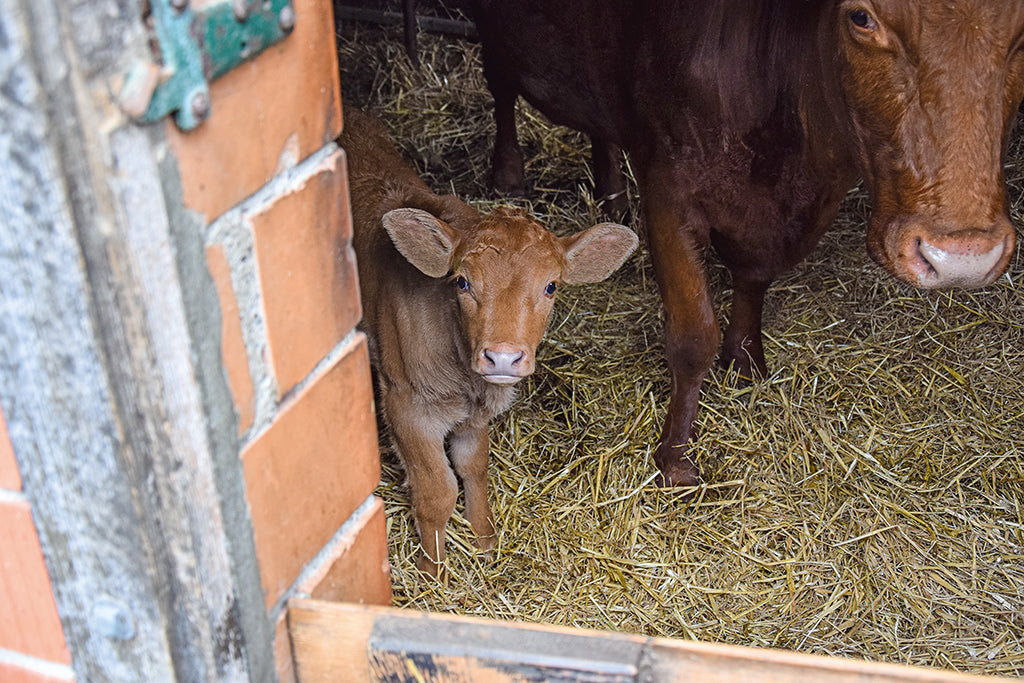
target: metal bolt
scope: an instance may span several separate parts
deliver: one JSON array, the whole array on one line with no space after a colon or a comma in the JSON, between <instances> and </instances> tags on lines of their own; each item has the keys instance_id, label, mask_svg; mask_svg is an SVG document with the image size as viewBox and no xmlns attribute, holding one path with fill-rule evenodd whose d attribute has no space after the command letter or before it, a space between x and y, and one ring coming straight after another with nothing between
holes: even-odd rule
<instances>
[{"instance_id":1,"label":"metal bolt","mask_svg":"<svg viewBox=\"0 0 1024 683\"><path fill-rule=\"evenodd\" d=\"M188 6L188 0L170 0L170 4L173 9L179 12L184 11Z\"/></svg>"},{"instance_id":2,"label":"metal bolt","mask_svg":"<svg viewBox=\"0 0 1024 683\"><path fill-rule=\"evenodd\" d=\"M249 0L233 0L233 11L236 21L243 23L248 19L250 11Z\"/></svg>"},{"instance_id":3,"label":"metal bolt","mask_svg":"<svg viewBox=\"0 0 1024 683\"><path fill-rule=\"evenodd\" d=\"M286 5L281 10L278 18L279 26L283 32L287 33L292 31L294 28L296 19L294 10L291 5Z\"/></svg>"},{"instance_id":4,"label":"metal bolt","mask_svg":"<svg viewBox=\"0 0 1024 683\"><path fill-rule=\"evenodd\" d=\"M208 93L204 91L199 91L194 94L190 101L190 105L191 111L196 120L201 121L205 119L210 114L210 103Z\"/></svg>"},{"instance_id":5,"label":"metal bolt","mask_svg":"<svg viewBox=\"0 0 1024 683\"><path fill-rule=\"evenodd\" d=\"M91 628L101 635L110 638L120 640L131 640L135 634L135 621L128 607L122 603L109 598L101 598L93 605L90 622Z\"/></svg>"}]
</instances>

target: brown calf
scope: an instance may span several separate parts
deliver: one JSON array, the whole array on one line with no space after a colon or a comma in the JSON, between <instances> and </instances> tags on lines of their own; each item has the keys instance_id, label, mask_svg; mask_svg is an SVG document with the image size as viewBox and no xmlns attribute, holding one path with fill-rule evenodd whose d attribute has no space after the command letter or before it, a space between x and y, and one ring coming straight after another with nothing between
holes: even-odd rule
<instances>
[{"instance_id":1,"label":"brown calf","mask_svg":"<svg viewBox=\"0 0 1024 683\"><path fill-rule=\"evenodd\" d=\"M458 491L456 475L463 479L467 516L485 552L495 545L495 531L487 493L488 423L514 399L514 384L534 371L536 348L544 333L558 285L603 281L636 249L637 235L623 226L604 222L570 237L558 237L520 210L500 208L485 216L453 196L438 196L401 160L380 123L360 111L345 108L345 132L339 141L347 152L357 254L364 312L364 329L368 333L380 391L381 407L395 448L407 472L414 516L422 545L418 568L435 576L443 559L445 528L455 506Z\"/></svg>"}]
</instances>

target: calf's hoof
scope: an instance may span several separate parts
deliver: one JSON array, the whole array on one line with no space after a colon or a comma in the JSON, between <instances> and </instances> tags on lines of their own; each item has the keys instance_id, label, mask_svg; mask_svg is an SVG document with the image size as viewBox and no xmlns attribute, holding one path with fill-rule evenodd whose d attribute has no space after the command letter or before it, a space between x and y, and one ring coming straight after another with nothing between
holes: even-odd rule
<instances>
[{"instance_id":1,"label":"calf's hoof","mask_svg":"<svg viewBox=\"0 0 1024 683\"><path fill-rule=\"evenodd\" d=\"M421 554L417 559L416 564L418 570L426 576L432 579L440 581L444 579L444 574L445 570L444 566L437 563L425 554Z\"/></svg>"},{"instance_id":2,"label":"calf's hoof","mask_svg":"<svg viewBox=\"0 0 1024 683\"><path fill-rule=\"evenodd\" d=\"M491 562L494 558L494 549L496 545L497 537L495 533L487 536L477 536L475 543L479 551L477 554L481 559L487 562Z\"/></svg>"}]
</instances>

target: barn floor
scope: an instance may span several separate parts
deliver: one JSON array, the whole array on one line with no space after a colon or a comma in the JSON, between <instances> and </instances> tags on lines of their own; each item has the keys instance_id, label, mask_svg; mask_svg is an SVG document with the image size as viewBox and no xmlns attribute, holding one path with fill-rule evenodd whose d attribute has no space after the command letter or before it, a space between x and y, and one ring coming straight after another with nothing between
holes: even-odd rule
<instances>
[{"instance_id":1,"label":"barn floor","mask_svg":"<svg viewBox=\"0 0 1024 683\"><path fill-rule=\"evenodd\" d=\"M534 375L522 388L518 403L492 427L492 501L500 533L496 559L487 563L474 556L468 525L458 517L449 526L448 582L440 587L415 573L416 542L399 465L385 449L383 482L396 604L417 609L631 632L1005 675L1024 675L1024 290L1024 260L1019 247L1008 276L980 292L921 292L897 283L868 258L864 245L865 200L853 192L835 228L808 259L777 283L768 295L764 323L770 377L749 387L735 387L726 373L715 368L705 385L697 454L707 481L689 501L653 486L652 448L658 436L669 389L662 354L660 304L645 251L637 254L607 283L564 290ZM368 108L383 118L402 150L438 191L453 191L484 210L497 203L486 187L493 124L476 43L421 33L423 66L414 71L403 53L400 31L352 24L338 35L345 101ZM524 105L519 118L533 192L524 204L560 233L600 221L586 178L588 149L583 136L555 127ZM1024 223L1024 135L1006 169L1017 225ZM729 280L720 267L711 265L723 312Z\"/></svg>"}]
</instances>

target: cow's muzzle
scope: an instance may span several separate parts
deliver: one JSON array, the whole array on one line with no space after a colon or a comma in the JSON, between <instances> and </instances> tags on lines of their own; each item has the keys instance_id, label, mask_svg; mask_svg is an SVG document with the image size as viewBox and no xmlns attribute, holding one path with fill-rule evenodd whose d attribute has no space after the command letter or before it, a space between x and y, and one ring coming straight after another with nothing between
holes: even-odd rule
<instances>
[{"instance_id":1,"label":"cow's muzzle","mask_svg":"<svg viewBox=\"0 0 1024 683\"><path fill-rule=\"evenodd\" d=\"M925 225L911 221L903 229L898 231L894 240L886 240L888 255L872 254L900 279L924 289L959 288L975 288L989 285L1006 270L1015 247L1015 234L1012 223L1007 219L1003 219L988 229L968 229L943 233L928 229Z\"/></svg>"}]
</instances>

